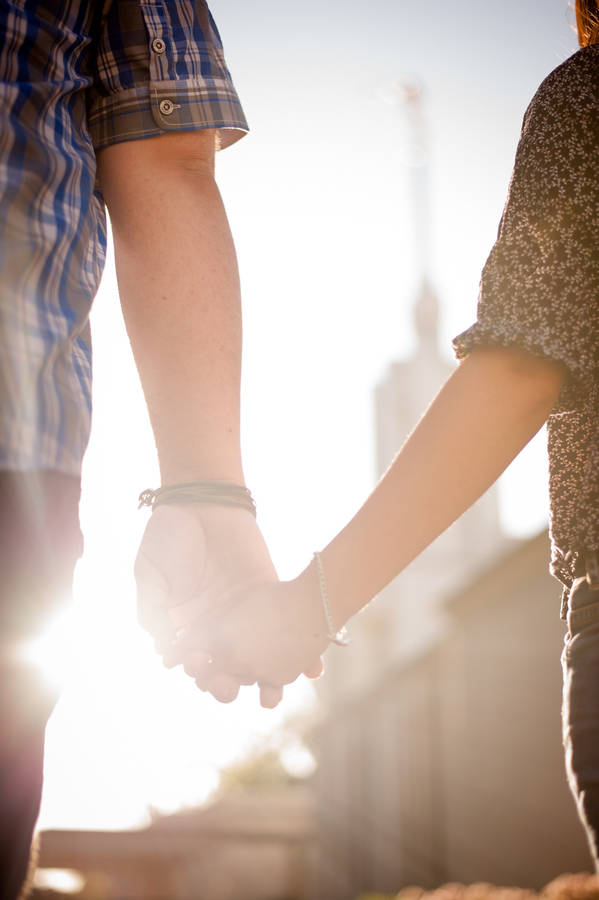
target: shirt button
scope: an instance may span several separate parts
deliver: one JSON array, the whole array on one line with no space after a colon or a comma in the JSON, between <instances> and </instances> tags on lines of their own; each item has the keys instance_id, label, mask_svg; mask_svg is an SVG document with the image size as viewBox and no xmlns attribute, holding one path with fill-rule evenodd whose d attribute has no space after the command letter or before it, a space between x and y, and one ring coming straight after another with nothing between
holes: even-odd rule
<instances>
[{"instance_id":1,"label":"shirt button","mask_svg":"<svg viewBox=\"0 0 599 900\"><path fill-rule=\"evenodd\" d=\"M159 109L163 116L170 116L173 112L175 108L174 104L171 100L167 99L163 99L161 102L160 100Z\"/></svg>"},{"instance_id":2,"label":"shirt button","mask_svg":"<svg viewBox=\"0 0 599 900\"><path fill-rule=\"evenodd\" d=\"M164 41L160 38L156 38L152 40L151 46L153 51L158 54L163 54L166 50L166 45Z\"/></svg>"}]
</instances>

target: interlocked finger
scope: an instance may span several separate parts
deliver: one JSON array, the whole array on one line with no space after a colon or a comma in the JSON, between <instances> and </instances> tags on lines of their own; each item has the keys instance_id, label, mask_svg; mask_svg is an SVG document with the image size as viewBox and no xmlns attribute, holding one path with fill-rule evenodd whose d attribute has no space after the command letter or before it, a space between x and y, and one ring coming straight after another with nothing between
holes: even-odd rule
<instances>
[{"instance_id":1,"label":"interlocked finger","mask_svg":"<svg viewBox=\"0 0 599 900\"><path fill-rule=\"evenodd\" d=\"M204 687L204 683L209 683L215 674L215 670L213 665L211 656L208 652L200 651L196 651L185 659L183 666L185 673L194 679L199 688L205 690L209 689Z\"/></svg>"},{"instance_id":2,"label":"interlocked finger","mask_svg":"<svg viewBox=\"0 0 599 900\"><path fill-rule=\"evenodd\" d=\"M303 674L307 677L311 679L315 679L320 678L324 671L324 665L323 661L320 656L314 663L304 670Z\"/></svg>"},{"instance_id":3,"label":"interlocked finger","mask_svg":"<svg viewBox=\"0 0 599 900\"><path fill-rule=\"evenodd\" d=\"M260 694L260 700L261 706L265 708L274 709L281 701L283 697L283 687L266 684L259 684Z\"/></svg>"},{"instance_id":4,"label":"interlocked finger","mask_svg":"<svg viewBox=\"0 0 599 900\"><path fill-rule=\"evenodd\" d=\"M201 689L211 693L216 700L223 703L229 703L236 699L241 685L231 676L217 672L209 679L204 680Z\"/></svg>"}]
</instances>

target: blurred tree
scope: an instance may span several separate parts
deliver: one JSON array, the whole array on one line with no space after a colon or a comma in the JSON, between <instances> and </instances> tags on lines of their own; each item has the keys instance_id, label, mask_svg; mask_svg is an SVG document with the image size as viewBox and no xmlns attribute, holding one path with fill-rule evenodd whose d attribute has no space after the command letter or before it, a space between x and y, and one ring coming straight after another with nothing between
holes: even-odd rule
<instances>
[{"instance_id":1,"label":"blurred tree","mask_svg":"<svg viewBox=\"0 0 599 900\"><path fill-rule=\"evenodd\" d=\"M303 779L291 775L282 764L278 750L270 749L254 754L220 771L220 786L216 793L217 797L222 796L237 787L252 788L263 787L288 786L300 783Z\"/></svg>"}]
</instances>

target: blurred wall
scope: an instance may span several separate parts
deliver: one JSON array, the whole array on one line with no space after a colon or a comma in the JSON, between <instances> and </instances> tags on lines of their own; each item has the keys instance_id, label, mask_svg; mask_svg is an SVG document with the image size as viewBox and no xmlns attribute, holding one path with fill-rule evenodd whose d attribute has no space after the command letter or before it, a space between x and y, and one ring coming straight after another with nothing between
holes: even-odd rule
<instances>
[{"instance_id":1,"label":"blurred wall","mask_svg":"<svg viewBox=\"0 0 599 900\"><path fill-rule=\"evenodd\" d=\"M544 533L512 550L444 603L448 624L442 637L418 657L378 672L377 684L329 699L329 712L311 736L319 764L315 782L318 826L318 877L314 900L348 900L367 890L394 892L413 882L429 888L447 881L488 881L498 884L540 887L563 871L591 870L590 856L565 779L560 728L561 678L559 657L565 628L559 617L559 585L547 574L548 536Z\"/></svg>"}]
</instances>

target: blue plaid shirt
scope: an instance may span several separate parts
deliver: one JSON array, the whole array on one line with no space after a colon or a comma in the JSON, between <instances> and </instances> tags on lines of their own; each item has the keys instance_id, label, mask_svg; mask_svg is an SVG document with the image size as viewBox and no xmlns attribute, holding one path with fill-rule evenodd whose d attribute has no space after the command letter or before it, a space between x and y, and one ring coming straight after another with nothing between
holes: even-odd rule
<instances>
[{"instance_id":1,"label":"blue plaid shirt","mask_svg":"<svg viewBox=\"0 0 599 900\"><path fill-rule=\"evenodd\" d=\"M0 469L32 470L47 469L78 475L91 428L91 346L88 315L100 280L106 253L106 225L104 203L96 182L95 149L121 141L141 139L174 130L215 129L219 146L228 146L248 128L224 58L220 37L204 0L71 0L1 0L0 17Z\"/></svg>"}]
</instances>

